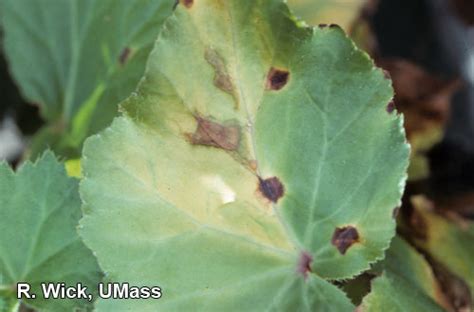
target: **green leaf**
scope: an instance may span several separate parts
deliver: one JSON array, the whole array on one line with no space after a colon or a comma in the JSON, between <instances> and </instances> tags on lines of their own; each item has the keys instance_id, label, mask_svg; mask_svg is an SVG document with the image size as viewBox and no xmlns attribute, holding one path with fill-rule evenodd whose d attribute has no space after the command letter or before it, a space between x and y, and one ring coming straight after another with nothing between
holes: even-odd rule
<instances>
[{"instance_id":1,"label":"green leaf","mask_svg":"<svg viewBox=\"0 0 474 312\"><path fill-rule=\"evenodd\" d=\"M395 275L385 273L380 277L376 278L372 283L371 288L371 292L364 300L360 311L369 312L377 312L381 311L394 312L418 311L435 312L440 312L445 311L432 300L423 293L420 289L412 287L413 285L406 280Z\"/></svg>"},{"instance_id":2,"label":"green leaf","mask_svg":"<svg viewBox=\"0 0 474 312\"><path fill-rule=\"evenodd\" d=\"M76 285L79 281L88 286L91 292L95 290L100 277L100 270L93 255L80 239L76 231L76 227L81 214L77 180L67 177L63 165L56 160L52 153L47 152L34 164L27 162L14 173L6 164L0 164L0 212L2 216L0 220L0 274L1 278L0 289L10 289L12 294L16 297L16 282L26 282L32 284L32 292L38 296L35 300L26 300L27 304L35 308L48 311L64 311L81 307L85 308L91 304L85 300L44 300L40 288L40 282L64 282L68 285Z\"/></svg>"},{"instance_id":3,"label":"green leaf","mask_svg":"<svg viewBox=\"0 0 474 312\"><path fill-rule=\"evenodd\" d=\"M295 308L302 310L351 310L351 305L342 292L324 280L343 279L356 275L382 256L394 234L393 209L398 205L404 183L408 154L400 117L386 112L385 107L392 97L390 83L363 52L358 50L339 28L314 29L298 27L283 1L201 0L178 5L176 13L167 20L150 57L146 75L137 91L123 105L125 116L115 120L111 127L86 142L82 161L84 178L80 189L86 204L81 233L86 242L96 253L101 265L111 280L162 286L163 299L143 302L100 302L99 307L152 307L170 311L192 306L199 310L212 311L224 306L230 310L255 310ZM332 294L321 297L318 292Z\"/></svg>"},{"instance_id":4,"label":"green leaf","mask_svg":"<svg viewBox=\"0 0 474 312\"><path fill-rule=\"evenodd\" d=\"M33 142L33 154L42 151L46 146L50 146L65 155L77 155L84 139L89 135L98 131L109 125L117 111L117 103L129 95L136 86L143 73L146 60L163 21L171 13L174 0L137 0L133 1L125 0L2 0L0 4L0 13L5 33L5 51L13 75L26 99L38 105L47 124Z\"/></svg>"},{"instance_id":5,"label":"green leaf","mask_svg":"<svg viewBox=\"0 0 474 312\"><path fill-rule=\"evenodd\" d=\"M414 297L426 304L425 310L429 311L428 307L436 306L433 311L438 311L442 308L434 304L445 305L446 299L442 294L442 289L434 275L433 270L424 257L400 237L397 236L392 240L391 247L387 250L385 259L381 262L375 265L374 270L385 270L384 277L380 278L384 281L375 281L376 289L372 291L364 301L367 305L368 311L377 311L378 304L373 303L377 301L383 302L385 307L389 306L391 300L404 301L404 296ZM410 299L402 304L407 308L399 311L417 311L418 303L414 304ZM398 287L405 287L407 292L399 292ZM383 298L388 295L391 298ZM390 289L394 290L391 294ZM412 292L417 294L415 297Z\"/></svg>"},{"instance_id":6,"label":"green leaf","mask_svg":"<svg viewBox=\"0 0 474 312\"><path fill-rule=\"evenodd\" d=\"M474 258L474 247L472 243L474 240L474 224L467 220L457 223L442 216L433 211L433 204L425 198L421 196L412 197L412 203L415 210L417 220L418 230L421 234L414 237L416 245L428 253L435 260L443 265L450 271L467 282L470 288L472 298L474 298L474 272L472 262Z\"/></svg>"}]
</instances>

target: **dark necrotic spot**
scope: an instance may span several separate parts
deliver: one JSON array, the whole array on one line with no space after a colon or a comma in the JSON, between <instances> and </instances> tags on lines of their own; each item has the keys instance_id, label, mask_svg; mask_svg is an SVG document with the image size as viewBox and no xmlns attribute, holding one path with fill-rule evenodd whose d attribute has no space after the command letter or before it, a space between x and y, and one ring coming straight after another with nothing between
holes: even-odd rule
<instances>
[{"instance_id":1,"label":"dark necrotic spot","mask_svg":"<svg viewBox=\"0 0 474 312\"><path fill-rule=\"evenodd\" d=\"M119 63L122 65L124 65L127 61L129 58L131 51L132 50L128 47L125 47L120 54L119 59Z\"/></svg>"},{"instance_id":2,"label":"dark necrotic spot","mask_svg":"<svg viewBox=\"0 0 474 312\"><path fill-rule=\"evenodd\" d=\"M283 196L284 192L284 188L283 186L277 177L273 177L266 179L265 180L259 177L259 189L260 191L266 198L275 203Z\"/></svg>"},{"instance_id":3,"label":"dark necrotic spot","mask_svg":"<svg viewBox=\"0 0 474 312\"><path fill-rule=\"evenodd\" d=\"M396 109L395 103L394 100L391 100L388 104L386 108L386 111L389 113L393 113Z\"/></svg>"},{"instance_id":4,"label":"dark necrotic spot","mask_svg":"<svg viewBox=\"0 0 474 312\"><path fill-rule=\"evenodd\" d=\"M267 84L266 86L268 90L279 90L283 88L287 83L289 78L289 72L285 70L273 68L272 66L267 76Z\"/></svg>"},{"instance_id":5,"label":"dark necrotic spot","mask_svg":"<svg viewBox=\"0 0 474 312\"><path fill-rule=\"evenodd\" d=\"M322 23L317 26L320 28L324 28L328 27L328 24Z\"/></svg>"},{"instance_id":6,"label":"dark necrotic spot","mask_svg":"<svg viewBox=\"0 0 474 312\"><path fill-rule=\"evenodd\" d=\"M297 269L298 273L302 274L305 280L310 272L312 271L311 268L311 264L313 260L312 256L309 253L305 252L301 252L301 253Z\"/></svg>"},{"instance_id":7,"label":"dark necrotic spot","mask_svg":"<svg viewBox=\"0 0 474 312\"><path fill-rule=\"evenodd\" d=\"M335 229L331 242L338 250L343 256L349 248L355 243L359 242L359 236L358 232L356 228L351 226L345 226L347 227L337 228Z\"/></svg>"}]
</instances>

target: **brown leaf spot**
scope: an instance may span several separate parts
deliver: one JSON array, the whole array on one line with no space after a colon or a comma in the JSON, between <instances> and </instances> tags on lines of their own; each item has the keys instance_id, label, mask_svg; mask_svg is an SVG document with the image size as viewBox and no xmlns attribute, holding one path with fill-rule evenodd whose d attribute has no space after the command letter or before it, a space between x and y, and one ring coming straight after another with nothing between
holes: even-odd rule
<instances>
[{"instance_id":1,"label":"brown leaf spot","mask_svg":"<svg viewBox=\"0 0 474 312\"><path fill-rule=\"evenodd\" d=\"M185 7L189 9L190 8L191 8L194 3L194 0L180 0L180 3L184 5Z\"/></svg>"},{"instance_id":2,"label":"brown leaf spot","mask_svg":"<svg viewBox=\"0 0 474 312\"><path fill-rule=\"evenodd\" d=\"M313 260L312 256L308 253L303 251L304 252L301 252L299 261L298 263L297 272L303 275L303 276L306 281L309 272L312 272L311 268L311 264Z\"/></svg>"},{"instance_id":3,"label":"brown leaf spot","mask_svg":"<svg viewBox=\"0 0 474 312\"><path fill-rule=\"evenodd\" d=\"M394 100L391 100L388 104L386 108L386 111L389 113L393 113L396 109L395 103Z\"/></svg>"},{"instance_id":4,"label":"brown leaf spot","mask_svg":"<svg viewBox=\"0 0 474 312\"><path fill-rule=\"evenodd\" d=\"M267 76L267 81L266 88L269 90L279 90L283 88L287 83L289 78L290 73L286 70L278 69L272 67L269 72Z\"/></svg>"},{"instance_id":5,"label":"brown leaf spot","mask_svg":"<svg viewBox=\"0 0 474 312\"><path fill-rule=\"evenodd\" d=\"M325 28L329 26L328 24L322 23L317 26L320 28Z\"/></svg>"},{"instance_id":6,"label":"brown leaf spot","mask_svg":"<svg viewBox=\"0 0 474 312\"><path fill-rule=\"evenodd\" d=\"M347 226L340 228L336 228L333 235L331 242L338 250L343 256L349 248L355 243L359 242L359 236L358 232L356 228L351 226Z\"/></svg>"},{"instance_id":7,"label":"brown leaf spot","mask_svg":"<svg viewBox=\"0 0 474 312\"><path fill-rule=\"evenodd\" d=\"M215 72L214 82L215 86L224 91L230 94L235 98L236 98L234 85L230 76L227 72L226 66L224 61L221 55L215 50L211 48L207 48L204 56L207 62L214 68Z\"/></svg>"},{"instance_id":8,"label":"brown leaf spot","mask_svg":"<svg viewBox=\"0 0 474 312\"><path fill-rule=\"evenodd\" d=\"M266 198L275 203L283 196L284 192L284 187L280 181L277 177L273 177L266 179L265 180L259 177L259 190L264 196Z\"/></svg>"},{"instance_id":9,"label":"brown leaf spot","mask_svg":"<svg viewBox=\"0 0 474 312\"><path fill-rule=\"evenodd\" d=\"M240 141L240 127L235 125L231 126L225 126L220 124L201 117L196 118L198 124L197 128L194 134L187 134L191 144L198 145L202 145L211 146L223 149L229 151L234 151L238 148Z\"/></svg>"},{"instance_id":10,"label":"brown leaf spot","mask_svg":"<svg viewBox=\"0 0 474 312\"><path fill-rule=\"evenodd\" d=\"M129 47L125 47L121 52L119 58L119 62L122 66L123 65L127 62L129 58L131 53L131 49Z\"/></svg>"}]
</instances>

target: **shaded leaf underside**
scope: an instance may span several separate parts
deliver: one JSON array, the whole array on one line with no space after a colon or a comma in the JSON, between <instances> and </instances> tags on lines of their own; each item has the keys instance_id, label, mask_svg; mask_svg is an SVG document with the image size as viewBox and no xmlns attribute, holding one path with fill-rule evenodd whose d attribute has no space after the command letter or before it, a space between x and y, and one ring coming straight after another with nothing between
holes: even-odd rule
<instances>
[{"instance_id":1,"label":"shaded leaf underside","mask_svg":"<svg viewBox=\"0 0 474 312\"><path fill-rule=\"evenodd\" d=\"M422 226L417 229L422 231L424 237L416 237L415 243L420 248L428 253L433 259L446 267L457 276L465 280L469 287L471 292L471 298L474 298L474 272L471 261L474 257L474 248L472 244L474 237L474 224L467 220L457 223L433 211L434 205L425 198L421 196L412 197L412 203Z\"/></svg>"}]
</instances>

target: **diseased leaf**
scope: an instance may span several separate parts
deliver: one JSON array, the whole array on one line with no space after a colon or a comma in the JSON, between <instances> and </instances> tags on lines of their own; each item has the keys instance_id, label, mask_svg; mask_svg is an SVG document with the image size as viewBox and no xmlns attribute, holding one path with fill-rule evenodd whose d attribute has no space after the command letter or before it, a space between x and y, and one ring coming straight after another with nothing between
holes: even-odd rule
<instances>
[{"instance_id":1,"label":"diseased leaf","mask_svg":"<svg viewBox=\"0 0 474 312\"><path fill-rule=\"evenodd\" d=\"M257 311L267 310L352 311L352 305L342 292L325 280L344 279L354 276L382 257L394 233L393 209L398 205L403 187L408 154L400 117L385 110L392 96L390 83L365 54L358 50L339 27L319 29L298 27L283 1L271 0L200 0L181 3L165 24L149 60L146 75L137 91L123 104L124 116L115 120L111 127L87 141L82 161L84 178L80 188L86 204L81 233L86 242L96 253L110 280L162 286L164 296L158 301L100 301L99 310L129 309L194 310Z\"/></svg>"},{"instance_id":2,"label":"diseased leaf","mask_svg":"<svg viewBox=\"0 0 474 312\"><path fill-rule=\"evenodd\" d=\"M145 62L164 19L171 13L174 0L131 0L5 0L0 2L0 12L5 34L5 51L13 75L26 99L40 106L41 113L47 124L35 138L32 144L33 154L40 152L48 146L65 155L78 155L83 141L87 136L100 130L109 125L117 111L117 103L125 98L133 91L144 71Z\"/></svg>"},{"instance_id":3,"label":"diseased leaf","mask_svg":"<svg viewBox=\"0 0 474 312\"><path fill-rule=\"evenodd\" d=\"M28 162L14 172L5 164L0 165L0 229L1 237L0 243L0 290L9 290L9 295L16 297L16 282L26 282L32 284L32 292L37 295L37 299L24 301L30 306L46 311L70 311L74 308L86 308L91 305L87 300L46 300L41 297L40 282L64 282L68 285L75 285L79 282L88 286L91 293L95 290L100 277L100 270L90 250L86 248L76 232L76 226L81 214L77 180L67 177L63 166L55 158L52 153L47 152L34 164Z\"/></svg>"}]
</instances>

